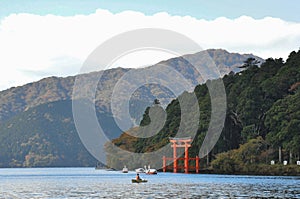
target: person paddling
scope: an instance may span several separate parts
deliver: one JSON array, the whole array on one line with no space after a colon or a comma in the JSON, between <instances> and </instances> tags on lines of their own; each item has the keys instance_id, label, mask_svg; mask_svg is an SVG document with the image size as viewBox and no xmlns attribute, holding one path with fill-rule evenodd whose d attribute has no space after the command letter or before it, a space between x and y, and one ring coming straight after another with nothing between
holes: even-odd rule
<instances>
[{"instance_id":1,"label":"person paddling","mask_svg":"<svg viewBox=\"0 0 300 199\"><path fill-rule=\"evenodd\" d=\"M141 179L138 173L137 172L136 179L137 180L141 180Z\"/></svg>"}]
</instances>

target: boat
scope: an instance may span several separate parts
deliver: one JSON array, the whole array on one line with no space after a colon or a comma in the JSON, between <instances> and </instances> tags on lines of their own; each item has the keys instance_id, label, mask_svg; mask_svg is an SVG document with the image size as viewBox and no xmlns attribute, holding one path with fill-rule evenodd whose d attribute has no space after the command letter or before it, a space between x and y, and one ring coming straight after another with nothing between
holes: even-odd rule
<instances>
[{"instance_id":1,"label":"boat","mask_svg":"<svg viewBox=\"0 0 300 199\"><path fill-rule=\"evenodd\" d=\"M142 179L138 180L136 179L132 179L132 183L145 183L149 181Z\"/></svg>"},{"instance_id":2,"label":"boat","mask_svg":"<svg viewBox=\"0 0 300 199\"><path fill-rule=\"evenodd\" d=\"M122 170L122 173L128 173L128 167L127 169L126 164Z\"/></svg>"},{"instance_id":3,"label":"boat","mask_svg":"<svg viewBox=\"0 0 300 199\"><path fill-rule=\"evenodd\" d=\"M151 170L150 165L148 165L148 170L145 165L145 169L144 169L146 174L157 174L157 170L156 169L152 169Z\"/></svg>"},{"instance_id":4,"label":"boat","mask_svg":"<svg viewBox=\"0 0 300 199\"><path fill-rule=\"evenodd\" d=\"M142 168L137 168L139 169L135 169L136 173L145 173L145 170Z\"/></svg>"},{"instance_id":5,"label":"boat","mask_svg":"<svg viewBox=\"0 0 300 199\"><path fill-rule=\"evenodd\" d=\"M145 172L147 174L157 174L157 170L155 169L150 169Z\"/></svg>"},{"instance_id":6,"label":"boat","mask_svg":"<svg viewBox=\"0 0 300 199\"><path fill-rule=\"evenodd\" d=\"M115 171L117 170L113 168L110 168L106 169L106 171Z\"/></svg>"}]
</instances>

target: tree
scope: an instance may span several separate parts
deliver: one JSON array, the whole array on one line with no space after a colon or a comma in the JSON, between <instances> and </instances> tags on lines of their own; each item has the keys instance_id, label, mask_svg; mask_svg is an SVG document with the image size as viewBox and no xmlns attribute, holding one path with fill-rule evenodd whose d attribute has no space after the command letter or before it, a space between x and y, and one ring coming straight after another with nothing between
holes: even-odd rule
<instances>
[{"instance_id":1,"label":"tree","mask_svg":"<svg viewBox=\"0 0 300 199\"><path fill-rule=\"evenodd\" d=\"M160 103L159 99L155 99L153 103L155 105L159 105Z\"/></svg>"},{"instance_id":2,"label":"tree","mask_svg":"<svg viewBox=\"0 0 300 199\"><path fill-rule=\"evenodd\" d=\"M295 153L299 155L300 151L300 143L299 145L300 137L299 131L300 127L300 91L298 90L295 94L289 95L283 99L277 101L267 113L265 124L269 131L267 136L267 140L271 143L273 147L282 147L287 150L291 153Z\"/></svg>"},{"instance_id":3,"label":"tree","mask_svg":"<svg viewBox=\"0 0 300 199\"><path fill-rule=\"evenodd\" d=\"M248 69L251 68L258 67L258 64L261 62L252 57L250 57L246 60L245 60L243 65L238 68Z\"/></svg>"}]
</instances>

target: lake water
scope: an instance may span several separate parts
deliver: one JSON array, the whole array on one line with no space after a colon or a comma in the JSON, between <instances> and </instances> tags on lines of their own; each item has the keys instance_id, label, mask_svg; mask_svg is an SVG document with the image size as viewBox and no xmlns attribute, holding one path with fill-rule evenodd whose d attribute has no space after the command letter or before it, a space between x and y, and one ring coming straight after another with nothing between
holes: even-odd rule
<instances>
[{"instance_id":1,"label":"lake water","mask_svg":"<svg viewBox=\"0 0 300 199\"><path fill-rule=\"evenodd\" d=\"M249 176L219 175L193 174L158 173L158 175L145 175L141 174L141 178L147 179L148 183L132 184L130 179L135 178L135 172L131 172L124 174L119 171L96 170L93 168L31 168L29 169L0 169L0 198L92 198L189 198L300 198L300 177L283 177Z\"/></svg>"}]
</instances>

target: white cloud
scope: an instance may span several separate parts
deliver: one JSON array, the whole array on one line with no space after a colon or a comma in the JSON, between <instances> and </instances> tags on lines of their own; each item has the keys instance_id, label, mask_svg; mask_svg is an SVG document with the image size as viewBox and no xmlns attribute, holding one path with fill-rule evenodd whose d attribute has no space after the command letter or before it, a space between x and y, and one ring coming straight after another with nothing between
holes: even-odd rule
<instances>
[{"instance_id":1,"label":"white cloud","mask_svg":"<svg viewBox=\"0 0 300 199\"><path fill-rule=\"evenodd\" d=\"M0 64L1 68L0 79L0 90L37 80L43 77L55 75L58 76L75 75L79 70L83 62L94 49L103 42L113 36L123 32L139 28L160 28L169 29L184 34L200 44L204 49L211 48L223 48L233 52L252 53L264 58L273 57L287 57L290 51L299 49L300 43L300 23L292 23L284 21L280 19L269 17L257 20L246 16L242 16L233 20L223 17L209 21L188 16L171 16L166 13L158 13L151 16L147 16L142 13L130 11L126 11L118 14L113 14L108 11L99 9L95 13L88 15L79 15L66 17L51 15L42 16L30 14L13 14L4 18L0 22ZM129 58L118 61L116 66L126 66L149 65L162 59L166 59L175 55L166 54L150 56L148 60L145 56L130 56L143 58L132 61Z\"/></svg>"}]
</instances>

